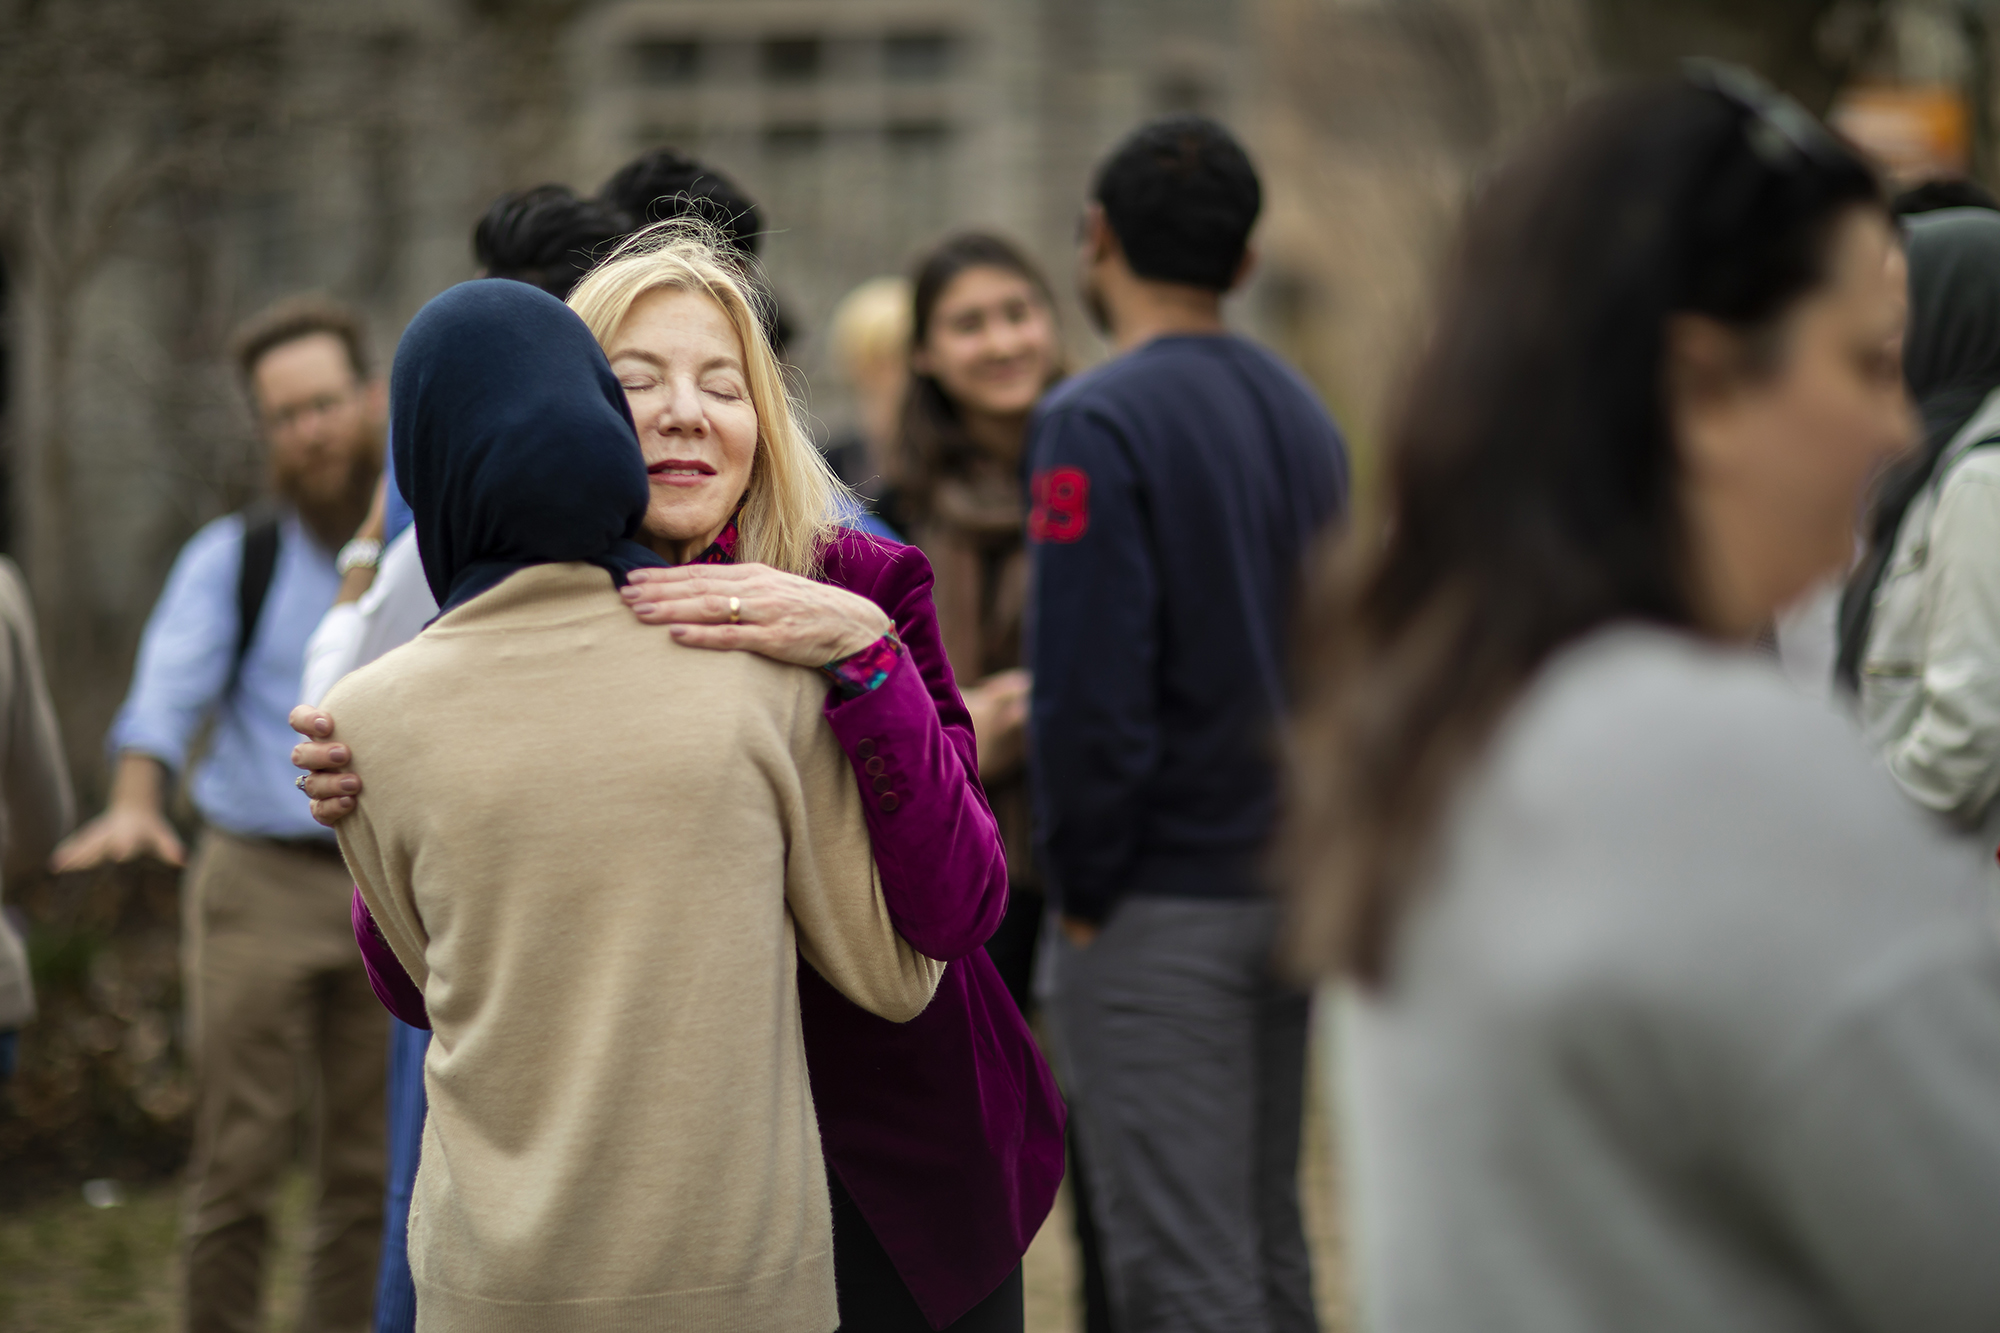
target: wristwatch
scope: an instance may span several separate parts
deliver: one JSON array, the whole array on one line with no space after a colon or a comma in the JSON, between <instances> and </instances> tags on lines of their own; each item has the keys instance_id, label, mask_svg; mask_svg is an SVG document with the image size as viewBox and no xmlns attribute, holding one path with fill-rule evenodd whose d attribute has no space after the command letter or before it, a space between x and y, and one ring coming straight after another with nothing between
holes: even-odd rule
<instances>
[{"instance_id":1,"label":"wristwatch","mask_svg":"<svg viewBox=\"0 0 2000 1333\"><path fill-rule=\"evenodd\" d=\"M343 578L355 569L362 568L373 569L377 567L382 550L382 542L372 538L355 538L344 545L337 554L335 563L337 573Z\"/></svg>"}]
</instances>

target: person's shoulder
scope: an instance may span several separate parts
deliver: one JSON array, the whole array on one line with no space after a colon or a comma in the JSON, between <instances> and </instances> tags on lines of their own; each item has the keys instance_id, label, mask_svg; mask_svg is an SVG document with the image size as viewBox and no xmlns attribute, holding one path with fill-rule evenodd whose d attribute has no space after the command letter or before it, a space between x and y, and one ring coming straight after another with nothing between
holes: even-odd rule
<instances>
[{"instance_id":1,"label":"person's shoulder","mask_svg":"<svg viewBox=\"0 0 2000 1333\"><path fill-rule=\"evenodd\" d=\"M1773 662L1746 649L1706 640L1689 631L1629 622L1605 628L1559 651L1538 675L1521 702L1517 724L1538 731L1555 748L1575 747L1598 763L1629 753L1638 767L1658 772L1660 759L1694 753L1739 752L1752 764L1802 747L1836 752L1863 768L1867 760L1851 727L1822 703L1805 698L1786 683ZM1643 753L1631 749L1643 741Z\"/></svg>"},{"instance_id":2,"label":"person's shoulder","mask_svg":"<svg viewBox=\"0 0 2000 1333\"><path fill-rule=\"evenodd\" d=\"M1096 441L1098 446L1121 448L1137 433L1142 432L1149 413L1155 410L1167 381L1152 364L1140 362L1147 348L1117 356L1068 378L1048 391L1034 411L1031 433L1038 442L1061 438L1068 448L1091 447L1087 442Z\"/></svg>"},{"instance_id":3,"label":"person's shoulder","mask_svg":"<svg viewBox=\"0 0 2000 1333\"><path fill-rule=\"evenodd\" d=\"M1495 739L1504 782L1609 841L1665 831L1719 864L1738 854L1763 860L1811 844L1816 851L1871 848L1869 859L1890 848L1924 856L1938 842L1868 754L1852 722L1824 701L1808 698L1787 683L1774 662L1757 653L1667 628L1626 624L1602 630L1557 654L1535 680Z\"/></svg>"},{"instance_id":4,"label":"person's shoulder","mask_svg":"<svg viewBox=\"0 0 2000 1333\"><path fill-rule=\"evenodd\" d=\"M247 511L240 510L218 516L198 528L182 546L182 557L187 558L240 547L247 530Z\"/></svg>"},{"instance_id":5,"label":"person's shoulder","mask_svg":"<svg viewBox=\"0 0 2000 1333\"><path fill-rule=\"evenodd\" d=\"M335 718L339 731L368 727L413 712L420 714L429 695L428 687L435 678L449 679L449 667L438 659L439 640L421 635L341 677L320 703L321 708Z\"/></svg>"},{"instance_id":6,"label":"person's shoulder","mask_svg":"<svg viewBox=\"0 0 2000 1333\"><path fill-rule=\"evenodd\" d=\"M173 581L184 589L203 588L218 590L227 582L232 586L242 567L246 520L244 511L236 511L212 519L194 532L181 546L173 565Z\"/></svg>"},{"instance_id":7,"label":"person's shoulder","mask_svg":"<svg viewBox=\"0 0 2000 1333\"><path fill-rule=\"evenodd\" d=\"M822 560L828 564L837 562L844 568L871 570L888 567L915 548L858 527L843 524L834 529L822 549Z\"/></svg>"},{"instance_id":8,"label":"person's shoulder","mask_svg":"<svg viewBox=\"0 0 2000 1333\"><path fill-rule=\"evenodd\" d=\"M1666 629L1625 625L1599 631L1557 653L1502 724L1481 771L1456 809L1449 880L1462 891L1447 934L1459 946L1497 955L1498 972L1587 1025L1632 1013L1731 1014L1778 1042L1817 1014L1856 968L1935 929L1967 924L1982 872L1971 856L1900 795L1844 717L1787 685L1773 664L1753 653ZM1497 911L1510 920L1505 941L1480 934Z\"/></svg>"},{"instance_id":9,"label":"person's shoulder","mask_svg":"<svg viewBox=\"0 0 2000 1333\"><path fill-rule=\"evenodd\" d=\"M350 715L377 718L422 717L439 705L511 688L517 683L501 663L527 661L536 651L546 655L560 648L580 676L612 659L601 653L586 657L578 651L586 638L600 645L613 641L626 626L644 629L626 608L605 571L587 564L533 564L433 619L418 635L343 677L321 704L342 725ZM496 641L510 641L511 652L496 655ZM672 640L664 631L654 631L661 640ZM608 641L601 632L605 628L614 632Z\"/></svg>"},{"instance_id":10,"label":"person's shoulder","mask_svg":"<svg viewBox=\"0 0 2000 1333\"><path fill-rule=\"evenodd\" d=\"M1302 411L1323 420L1330 431L1337 429L1313 387L1275 352L1250 338L1232 333L1163 336L1108 360L1057 385L1043 400L1042 415L1063 411L1095 411L1113 416L1169 401L1186 392L1204 392L1203 385L1227 379L1238 383L1246 374L1282 396L1295 399Z\"/></svg>"},{"instance_id":11,"label":"person's shoulder","mask_svg":"<svg viewBox=\"0 0 2000 1333\"><path fill-rule=\"evenodd\" d=\"M880 602L885 598L894 599L931 581L932 570L921 549L851 527L840 527L827 542L820 555L823 581Z\"/></svg>"},{"instance_id":12,"label":"person's shoulder","mask_svg":"<svg viewBox=\"0 0 2000 1333\"><path fill-rule=\"evenodd\" d=\"M1272 349L1248 337L1234 336L1228 339L1229 353L1282 391L1293 395L1315 415L1324 419L1329 427L1337 426L1318 391L1300 370Z\"/></svg>"},{"instance_id":13,"label":"person's shoulder","mask_svg":"<svg viewBox=\"0 0 2000 1333\"><path fill-rule=\"evenodd\" d=\"M1260 404L1260 416L1268 421L1276 444L1305 455L1329 451L1342 454L1346 446L1344 434L1317 388L1295 367L1266 345L1238 333L1191 341L1200 345L1188 349L1206 364L1207 372L1238 383L1248 383ZM1182 370L1182 377L1193 378L1193 370Z\"/></svg>"},{"instance_id":14,"label":"person's shoulder","mask_svg":"<svg viewBox=\"0 0 2000 1333\"><path fill-rule=\"evenodd\" d=\"M1119 372L1125 357L1117 357L1066 377L1048 390L1037 405L1036 415L1044 419L1061 414L1090 408L1114 393L1120 382Z\"/></svg>"},{"instance_id":15,"label":"person's shoulder","mask_svg":"<svg viewBox=\"0 0 2000 1333\"><path fill-rule=\"evenodd\" d=\"M1183 384L1189 374L1200 375L1215 362L1215 344L1236 340L1227 336L1178 336L1162 337L1112 357L1057 387L1071 406L1120 407L1157 398L1164 386Z\"/></svg>"},{"instance_id":16,"label":"person's shoulder","mask_svg":"<svg viewBox=\"0 0 2000 1333\"><path fill-rule=\"evenodd\" d=\"M1983 488L2000 487L2000 443L1972 449L1952 467L1941 489L1941 499L1956 489L1974 487Z\"/></svg>"}]
</instances>

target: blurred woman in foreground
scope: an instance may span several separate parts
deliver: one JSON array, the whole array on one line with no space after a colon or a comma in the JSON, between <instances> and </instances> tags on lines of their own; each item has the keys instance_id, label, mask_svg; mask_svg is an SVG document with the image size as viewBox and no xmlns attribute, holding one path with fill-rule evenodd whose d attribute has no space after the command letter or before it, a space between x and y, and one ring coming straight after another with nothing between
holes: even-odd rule
<instances>
[{"instance_id":1,"label":"blurred woman in foreground","mask_svg":"<svg viewBox=\"0 0 2000 1333\"><path fill-rule=\"evenodd\" d=\"M1802 111L1740 73L1710 66L1684 81L1619 91L1587 103L1493 180L1473 209L1446 299L1390 440L1385 539L1351 543L1316 600L1296 795L1297 961L1350 979L1340 1050L1357 1280L1375 1333L1581 1333L1585 1330L1967 1330L2000 1327L2000 958L2000 937L1974 861L1921 822L1839 719L1796 695L1744 643L1775 608L1845 562L1862 485L1914 436L1899 366L1906 270L1885 205L1869 173Z\"/></svg>"}]
</instances>

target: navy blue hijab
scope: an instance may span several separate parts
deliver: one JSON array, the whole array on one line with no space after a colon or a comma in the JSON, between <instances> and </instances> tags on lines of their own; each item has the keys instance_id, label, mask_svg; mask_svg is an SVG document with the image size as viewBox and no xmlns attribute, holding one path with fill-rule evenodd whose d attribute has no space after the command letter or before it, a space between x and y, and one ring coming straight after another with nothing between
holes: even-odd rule
<instances>
[{"instance_id":1,"label":"navy blue hijab","mask_svg":"<svg viewBox=\"0 0 2000 1333\"><path fill-rule=\"evenodd\" d=\"M392 439L397 486L414 511L418 545L429 587L445 612L533 564L577 561L597 564L622 586L633 569L667 563L633 540L641 525L651 492L624 394L589 329L565 304L538 288L501 278L464 282L433 299L412 319L397 349L391 380Z\"/></svg>"}]
</instances>

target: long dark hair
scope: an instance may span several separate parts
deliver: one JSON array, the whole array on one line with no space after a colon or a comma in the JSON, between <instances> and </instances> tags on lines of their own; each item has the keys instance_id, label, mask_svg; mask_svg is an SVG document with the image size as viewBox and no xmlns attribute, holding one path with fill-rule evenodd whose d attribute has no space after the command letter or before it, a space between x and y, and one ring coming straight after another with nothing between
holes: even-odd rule
<instances>
[{"instance_id":1,"label":"long dark hair","mask_svg":"<svg viewBox=\"0 0 2000 1333\"><path fill-rule=\"evenodd\" d=\"M893 479L899 494L899 505L906 514L920 519L928 509L930 493L938 480L965 469L981 451L965 429L958 409L934 376L912 373L900 417ZM959 275L973 268L989 267L1016 274L1028 282L1051 311L1055 306L1047 279L1028 257L1009 241L990 233L970 231L952 235L927 253L919 263L914 276L911 351L926 343L940 298Z\"/></svg>"},{"instance_id":2,"label":"long dark hair","mask_svg":"<svg viewBox=\"0 0 2000 1333\"><path fill-rule=\"evenodd\" d=\"M1608 92L1571 111L1490 182L1472 207L1430 336L1387 436L1385 532L1350 535L1318 580L1304 622L1300 732L1289 844L1296 894L1290 961L1303 971L1333 966L1371 984L1385 980L1397 921L1424 871L1444 804L1508 706L1551 653L1596 627L1624 618L1687 627L1696 623L1679 463L1663 378L1668 318L1699 312L1739 331L1752 355L1777 358L1784 315L1825 280L1837 222L1853 207L1886 207L1872 174L1802 111L1734 70Z\"/></svg>"}]
</instances>

